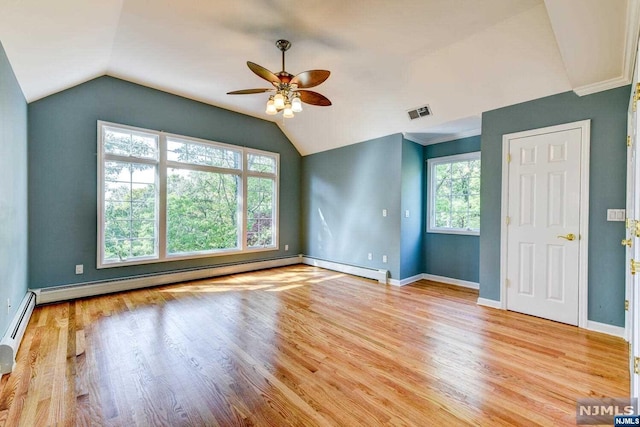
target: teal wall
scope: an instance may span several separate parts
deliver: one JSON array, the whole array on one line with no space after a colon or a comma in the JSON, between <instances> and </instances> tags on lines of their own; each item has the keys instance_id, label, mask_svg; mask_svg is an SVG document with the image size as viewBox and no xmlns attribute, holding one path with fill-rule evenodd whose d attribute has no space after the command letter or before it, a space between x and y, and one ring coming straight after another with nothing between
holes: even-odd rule
<instances>
[{"instance_id":1,"label":"teal wall","mask_svg":"<svg viewBox=\"0 0 640 427\"><path fill-rule=\"evenodd\" d=\"M624 327L625 271L625 254L620 242L624 235L624 222L606 222L606 208L625 208L627 111L630 92L630 86L619 88L581 97L572 92L568 92L487 112L482 117L481 235L480 240L480 296L487 299L500 300L500 244L501 208L502 138L504 134L583 120L591 118L589 226L588 320Z\"/></svg>"},{"instance_id":2,"label":"teal wall","mask_svg":"<svg viewBox=\"0 0 640 427\"><path fill-rule=\"evenodd\" d=\"M302 205L303 252L312 257L352 265L389 270L392 278L398 279L400 274L401 194L402 134L388 136L303 157ZM387 255L389 263L382 263L382 255ZM387 217L382 216L382 209L388 209ZM372 253L373 259L368 261L367 253Z\"/></svg>"},{"instance_id":3,"label":"teal wall","mask_svg":"<svg viewBox=\"0 0 640 427\"><path fill-rule=\"evenodd\" d=\"M27 201L27 104L6 56L4 49L0 43L0 308L0 332L5 332L28 288ZM7 314L6 305L7 298L11 300L12 307Z\"/></svg>"},{"instance_id":4,"label":"teal wall","mask_svg":"<svg viewBox=\"0 0 640 427\"><path fill-rule=\"evenodd\" d=\"M433 233L426 233L424 240L424 273L479 283L480 241L479 236ZM428 174L426 163L428 159L465 153L480 151L481 140L480 135L426 146L424 152L425 174ZM428 190L425 183L425 206L428 205Z\"/></svg>"},{"instance_id":5,"label":"teal wall","mask_svg":"<svg viewBox=\"0 0 640 427\"><path fill-rule=\"evenodd\" d=\"M413 142L403 139L402 144L401 185L401 225L400 248L400 279L412 277L423 273L423 235L425 213L424 208L424 172L423 153L424 147ZM409 216L404 215L409 211Z\"/></svg>"},{"instance_id":6,"label":"teal wall","mask_svg":"<svg viewBox=\"0 0 640 427\"><path fill-rule=\"evenodd\" d=\"M301 156L274 123L254 118L110 77L101 77L29 104L28 109L29 212L30 286L36 288L132 276L240 261L272 258L297 254L301 251L300 240L300 194ZM280 185L280 250L266 252L102 269L96 270L97 190L97 141L97 120L107 121L270 151L279 153L281 162ZM84 275L75 275L75 264L84 264ZM284 251L284 244L289 244L289 252Z\"/></svg>"}]
</instances>

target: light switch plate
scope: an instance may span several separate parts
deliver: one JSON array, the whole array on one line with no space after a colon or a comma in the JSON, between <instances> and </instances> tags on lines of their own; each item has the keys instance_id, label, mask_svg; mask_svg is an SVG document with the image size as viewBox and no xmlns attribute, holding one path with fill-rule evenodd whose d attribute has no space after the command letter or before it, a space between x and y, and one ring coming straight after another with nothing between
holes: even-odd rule
<instances>
[{"instance_id":1,"label":"light switch plate","mask_svg":"<svg viewBox=\"0 0 640 427\"><path fill-rule=\"evenodd\" d=\"M607 209L607 221L625 221L625 216L626 214L625 209Z\"/></svg>"}]
</instances>

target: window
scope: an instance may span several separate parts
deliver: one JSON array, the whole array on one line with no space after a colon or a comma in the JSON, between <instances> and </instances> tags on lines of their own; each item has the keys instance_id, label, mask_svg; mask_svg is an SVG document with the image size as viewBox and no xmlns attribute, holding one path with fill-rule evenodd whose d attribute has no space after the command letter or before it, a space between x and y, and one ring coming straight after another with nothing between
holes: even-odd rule
<instances>
[{"instance_id":1,"label":"window","mask_svg":"<svg viewBox=\"0 0 640 427\"><path fill-rule=\"evenodd\" d=\"M98 121L98 267L138 264L234 253L277 249L277 201L279 158L278 154Z\"/></svg>"},{"instance_id":2,"label":"window","mask_svg":"<svg viewBox=\"0 0 640 427\"><path fill-rule=\"evenodd\" d=\"M474 152L459 155L428 159L428 209L429 215L427 232L479 235L480 229L480 152Z\"/></svg>"}]
</instances>

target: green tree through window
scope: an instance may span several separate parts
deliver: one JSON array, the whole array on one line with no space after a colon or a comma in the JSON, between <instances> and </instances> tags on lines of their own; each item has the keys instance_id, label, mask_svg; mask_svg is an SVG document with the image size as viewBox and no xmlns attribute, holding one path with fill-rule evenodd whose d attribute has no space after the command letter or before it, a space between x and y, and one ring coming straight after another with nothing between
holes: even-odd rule
<instances>
[{"instance_id":1,"label":"green tree through window","mask_svg":"<svg viewBox=\"0 0 640 427\"><path fill-rule=\"evenodd\" d=\"M459 155L428 159L429 214L428 231L433 232L446 232L466 234L478 234L480 229L480 152Z\"/></svg>"},{"instance_id":2,"label":"green tree through window","mask_svg":"<svg viewBox=\"0 0 640 427\"><path fill-rule=\"evenodd\" d=\"M279 158L277 154L109 123L99 122L99 173L100 181L99 208L99 266L120 265L130 263L158 262L165 260L277 248L277 186Z\"/></svg>"}]
</instances>

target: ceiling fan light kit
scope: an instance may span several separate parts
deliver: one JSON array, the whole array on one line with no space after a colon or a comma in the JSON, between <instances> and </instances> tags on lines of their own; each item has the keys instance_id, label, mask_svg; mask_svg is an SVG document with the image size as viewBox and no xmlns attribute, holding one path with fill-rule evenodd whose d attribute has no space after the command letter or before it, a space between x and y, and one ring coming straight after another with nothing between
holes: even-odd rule
<instances>
[{"instance_id":1,"label":"ceiling fan light kit","mask_svg":"<svg viewBox=\"0 0 640 427\"><path fill-rule=\"evenodd\" d=\"M247 89L228 92L229 95L252 94L270 92L275 92L275 95L270 95L267 102L265 113L269 115L275 115L282 111L284 118L293 118L294 114L303 111L302 103L320 106L331 106L331 101L319 93L305 89L317 86L324 82L329 77L330 72L326 70L311 70L302 72L295 76L285 71L285 52L292 46L289 41L280 39L276 42L276 46L282 53L282 71L276 74L255 63L248 61L247 66L257 75L272 84L274 88Z\"/></svg>"}]
</instances>

